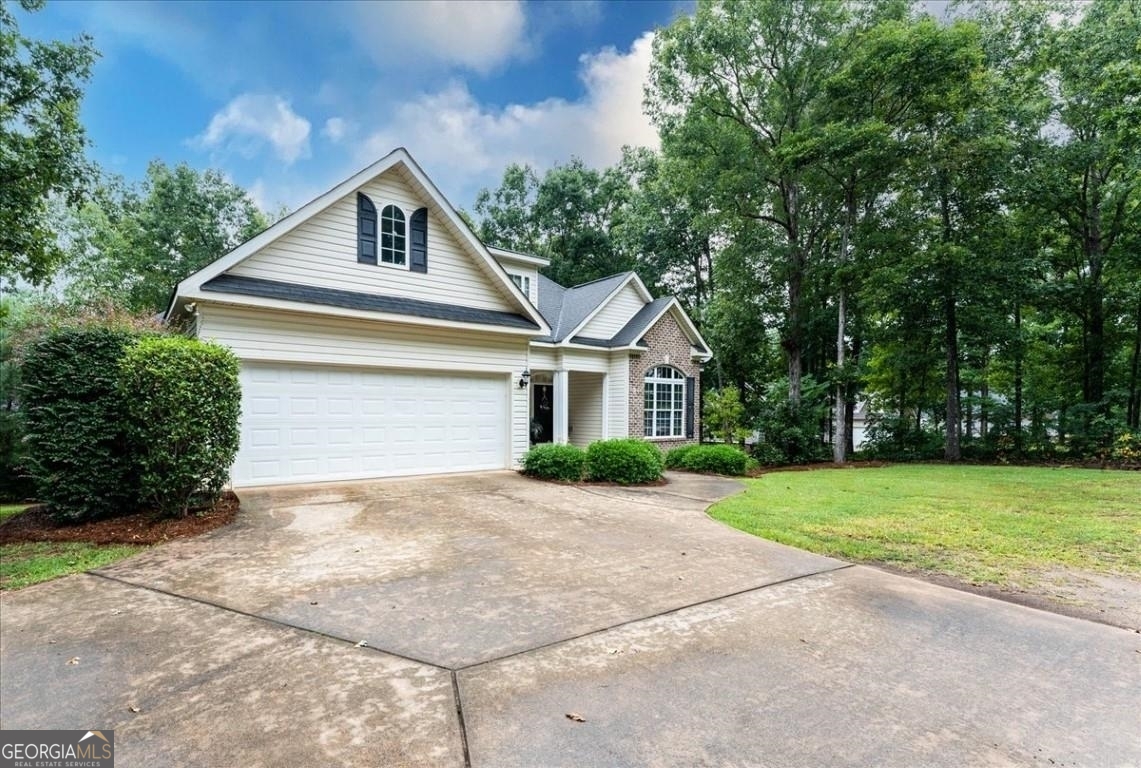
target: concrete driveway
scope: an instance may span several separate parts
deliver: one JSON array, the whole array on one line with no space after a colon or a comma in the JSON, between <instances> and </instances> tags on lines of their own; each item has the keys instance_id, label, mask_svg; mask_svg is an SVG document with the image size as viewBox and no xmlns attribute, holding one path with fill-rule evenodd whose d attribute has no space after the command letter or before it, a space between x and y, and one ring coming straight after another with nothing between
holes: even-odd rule
<instances>
[{"instance_id":1,"label":"concrete driveway","mask_svg":"<svg viewBox=\"0 0 1141 768\"><path fill-rule=\"evenodd\" d=\"M26 589L0 598L0 728L115 728L120 765L444 765L449 766L810 765L1141 765L1141 634L983 598L776 545L726 528L702 513L711 501L736 491L736 483L678 475L666 486L645 490L567 487L493 474L244 492L239 522L207 536L160 547L105 569Z\"/></svg>"}]
</instances>

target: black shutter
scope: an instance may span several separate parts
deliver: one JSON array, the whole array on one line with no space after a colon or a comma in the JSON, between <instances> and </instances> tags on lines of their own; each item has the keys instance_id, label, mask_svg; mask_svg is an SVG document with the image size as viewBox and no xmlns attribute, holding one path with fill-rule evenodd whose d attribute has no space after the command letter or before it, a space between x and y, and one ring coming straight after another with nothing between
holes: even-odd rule
<instances>
[{"instance_id":1,"label":"black shutter","mask_svg":"<svg viewBox=\"0 0 1141 768\"><path fill-rule=\"evenodd\" d=\"M362 193L358 193L357 197L358 207L358 262L377 265L377 215L375 207L370 199Z\"/></svg>"},{"instance_id":2,"label":"black shutter","mask_svg":"<svg viewBox=\"0 0 1141 768\"><path fill-rule=\"evenodd\" d=\"M695 432L695 377L687 377L685 380L685 435L687 439L693 439Z\"/></svg>"},{"instance_id":3,"label":"black shutter","mask_svg":"<svg viewBox=\"0 0 1141 768\"><path fill-rule=\"evenodd\" d=\"M413 213L410 219L410 271L423 273L427 273L427 208L420 208Z\"/></svg>"}]
</instances>

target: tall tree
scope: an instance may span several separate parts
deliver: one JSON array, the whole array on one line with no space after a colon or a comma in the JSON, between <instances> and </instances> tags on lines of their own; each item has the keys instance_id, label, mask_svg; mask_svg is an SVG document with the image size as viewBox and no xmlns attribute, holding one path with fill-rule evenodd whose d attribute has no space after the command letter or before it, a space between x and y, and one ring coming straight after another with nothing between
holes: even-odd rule
<instances>
[{"instance_id":1,"label":"tall tree","mask_svg":"<svg viewBox=\"0 0 1141 768\"><path fill-rule=\"evenodd\" d=\"M11 6L0 1L0 277L9 278L19 277L38 285L49 279L66 254L58 242L50 202L54 196L73 206L81 203L89 174L84 152L87 141L79 114L83 90L97 55L90 38L84 34L69 42L31 40L20 33ZM24 11L37 11L44 6L43 0L19 0Z\"/></svg>"},{"instance_id":2,"label":"tall tree","mask_svg":"<svg viewBox=\"0 0 1141 768\"><path fill-rule=\"evenodd\" d=\"M1110 359L1107 336L1107 297L1106 274L1113 261L1124 258L1124 237L1129 230L1136 230L1141 186L1141 3L1136 0L1098 0L1085 7L1079 21L1066 20L1056 32L1051 53L1052 71L1046 75L1055 79L1051 119L1034 174L1040 184L1038 205L1056 220L1072 244L1068 254L1069 267L1078 291L1079 312L1083 328L1082 398L1108 413L1106 378Z\"/></svg>"},{"instance_id":3,"label":"tall tree","mask_svg":"<svg viewBox=\"0 0 1141 768\"><path fill-rule=\"evenodd\" d=\"M197 171L184 164L172 168L156 160L149 165L145 181L136 189L116 180L105 183L77 217L77 226L70 236L75 254L67 275L69 294L75 298L103 294L131 309L159 311L165 308L175 284L266 227L268 222L244 190L230 182L216 171Z\"/></svg>"},{"instance_id":4,"label":"tall tree","mask_svg":"<svg viewBox=\"0 0 1141 768\"><path fill-rule=\"evenodd\" d=\"M532 166L513 163L505 169L500 186L493 190L485 188L480 190L475 200L474 211L478 218L477 233L486 242L506 249L529 253L538 253L543 245L533 211L539 184L538 178Z\"/></svg>"},{"instance_id":5,"label":"tall tree","mask_svg":"<svg viewBox=\"0 0 1141 768\"><path fill-rule=\"evenodd\" d=\"M749 2L702 0L692 18L684 15L656 36L647 97L648 110L660 129L668 154L688 157L694 168L693 175L716 179L720 207L774 228L782 235L781 248L772 256L779 260L786 293L786 308L781 343L787 359L789 401L798 405L805 347L806 311L804 291L809 258L822 234L819 222L806 215L805 167L782 153L788 142L807 126L827 79L840 61L831 48L851 19L846 4L808 0L753 0Z\"/></svg>"}]
</instances>

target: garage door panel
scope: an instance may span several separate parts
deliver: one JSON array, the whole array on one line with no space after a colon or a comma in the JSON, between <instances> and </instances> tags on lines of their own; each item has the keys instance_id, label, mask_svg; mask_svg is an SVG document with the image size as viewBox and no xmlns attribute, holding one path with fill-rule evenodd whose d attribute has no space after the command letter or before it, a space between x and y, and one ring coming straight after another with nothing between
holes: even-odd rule
<instances>
[{"instance_id":1,"label":"garage door panel","mask_svg":"<svg viewBox=\"0 0 1141 768\"><path fill-rule=\"evenodd\" d=\"M507 462L507 387L504 377L443 373L415 373L379 370L245 363L242 370L243 396L242 445L232 473L235 485L272 484L503 468Z\"/></svg>"}]
</instances>

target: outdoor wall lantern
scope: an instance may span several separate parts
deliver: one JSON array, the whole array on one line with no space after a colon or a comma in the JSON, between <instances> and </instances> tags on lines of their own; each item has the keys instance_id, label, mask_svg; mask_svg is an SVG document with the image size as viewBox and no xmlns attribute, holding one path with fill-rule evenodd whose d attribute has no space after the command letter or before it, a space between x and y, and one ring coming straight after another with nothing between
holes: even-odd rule
<instances>
[{"instance_id":1,"label":"outdoor wall lantern","mask_svg":"<svg viewBox=\"0 0 1141 768\"><path fill-rule=\"evenodd\" d=\"M522 373L520 378L518 382L518 387L521 389L527 387L531 376L531 373L529 369L525 369Z\"/></svg>"}]
</instances>

